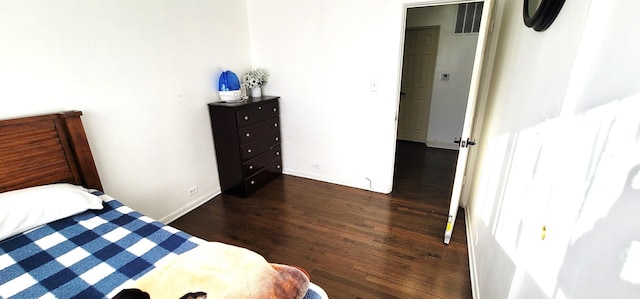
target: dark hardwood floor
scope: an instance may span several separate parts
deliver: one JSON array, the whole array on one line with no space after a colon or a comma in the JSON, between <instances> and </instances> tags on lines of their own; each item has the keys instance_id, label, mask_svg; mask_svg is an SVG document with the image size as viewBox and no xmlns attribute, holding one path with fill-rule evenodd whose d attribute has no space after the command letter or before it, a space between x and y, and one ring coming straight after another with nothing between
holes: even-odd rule
<instances>
[{"instance_id":1,"label":"dark hardwood floor","mask_svg":"<svg viewBox=\"0 0 640 299\"><path fill-rule=\"evenodd\" d=\"M170 224L205 240L223 242L248 248L261 254L270 262L291 264L303 267L310 273L313 282L323 287L331 298L471 298L471 292L464 217L458 217L451 244L443 244L443 233L446 224L457 151L426 148L423 144L398 141L393 193L387 195L286 175L282 176L246 199L222 194Z\"/></svg>"}]
</instances>

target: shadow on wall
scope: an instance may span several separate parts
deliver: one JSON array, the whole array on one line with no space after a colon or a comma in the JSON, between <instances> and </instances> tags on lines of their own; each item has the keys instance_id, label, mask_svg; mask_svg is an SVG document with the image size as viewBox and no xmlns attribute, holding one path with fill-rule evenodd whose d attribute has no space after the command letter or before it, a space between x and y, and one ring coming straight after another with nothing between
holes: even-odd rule
<instances>
[{"instance_id":1,"label":"shadow on wall","mask_svg":"<svg viewBox=\"0 0 640 299\"><path fill-rule=\"evenodd\" d=\"M621 196L613 205L605 217L597 221L592 230L584 234L569 246L558 276L558 285L553 298L609 298L614 290L616 298L640 298L640 218L638 214L640 210L640 170L640 164L632 168L630 172ZM582 269L581 265L588 265L590 270Z\"/></svg>"},{"instance_id":2,"label":"shadow on wall","mask_svg":"<svg viewBox=\"0 0 640 299\"><path fill-rule=\"evenodd\" d=\"M473 209L483 244L478 249L491 251L485 262L498 268L508 259L514 265L479 275L482 286L491 285L490 281L510 281L507 298L640 298L640 199L640 117L636 116L640 108L640 93L626 98L611 102L578 115L560 117L517 132L513 132L494 137L489 145L477 191L477 197L486 199ZM503 287L495 290L496 294L505 292ZM542 238L543 227L547 230Z\"/></svg>"}]
</instances>

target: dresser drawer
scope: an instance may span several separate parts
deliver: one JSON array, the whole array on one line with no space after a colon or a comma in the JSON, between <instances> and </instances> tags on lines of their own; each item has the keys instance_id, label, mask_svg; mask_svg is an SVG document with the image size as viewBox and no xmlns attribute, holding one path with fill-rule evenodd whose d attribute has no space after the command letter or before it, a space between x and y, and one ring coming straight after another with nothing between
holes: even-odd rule
<instances>
[{"instance_id":1,"label":"dresser drawer","mask_svg":"<svg viewBox=\"0 0 640 299\"><path fill-rule=\"evenodd\" d=\"M281 160L277 159L268 164L267 166L258 172L244 180L244 185L246 191L251 193L263 186L278 176L282 173L282 169Z\"/></svg>"},{"instance_id":2,"label":"dresser drawer","mask_svg":"<svg viewBox=\"0 0 640 299\"><path fill-rule=\"evenodd\" d=\"M243 163L242 167L243 175L244 177L248 177L252 175L267 165L275 160L281 161L281 145L277 145L272 148L261 154Z\"/></svg>"},{"instance_id":3,"label":"dresser drawer","mask_svg":"<svg viewBox=\"0 0 640 299\"><path fill-rule=\"evenodd\" d=\"M278 101L273 101L237 111L236 113L237 119L237 123L239 128L245 127L266 120L270 118L277 117L279 113Z\"/></svg>"},{"instance_id":4,"label":"dresser drawer","mask_svg":"<svg viewBox=\"0 0 640 299\"><path fill-rule=\"evenodd\" d=\"M257 156L266 151L279 144L280 136L280 131L275 131L273 132L262 137L262 138L250 143L248 143L241 145L242 162L252 158Z\"/></svg>"},{"instance_id":5,"label":"dresser drawer","mask_svg":"<svg viewBox=\"0 0 640 299\"><path fill-rule=\"evenodd\" d=\"M280 126L278 117L260 122L256 124L239 129L238 133L239 135L239 139L241 144L252 142L263 137L269 133L276 131L278 131Z\"/></svg>"}]
</instances>

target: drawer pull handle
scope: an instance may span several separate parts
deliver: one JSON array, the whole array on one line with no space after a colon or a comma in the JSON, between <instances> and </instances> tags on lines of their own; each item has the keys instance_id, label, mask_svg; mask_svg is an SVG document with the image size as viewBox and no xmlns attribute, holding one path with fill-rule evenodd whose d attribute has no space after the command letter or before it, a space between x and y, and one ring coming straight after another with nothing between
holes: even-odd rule
<instances>
[{"instance_id":1,"label":"drawer pull handle","mask_svg":"<svg viewBox=\"0 0 640 299\"><path fill-rule=\"evenodd\" d=\"M275 141L279 141L279 137L275 137Z\"/></svg>"},{"instance_id":2,"label":"drawer pull handle","mask_svg":"<svg viewBox=\"0 0 640 299\"><path fill-rule=\"evenodd\" d=\"M247 152L250 153L252 152L252 149L248 149Z\"/></svg>"},{"instance_id":3,"label":"drawer pull handle","mask_svg":"<svg viewBox=\"0 0 640 299\"><path fill-rule=\"evenodd\" d=\"M276 156L279 156L280 154L280 152L278 150L276 153Z\"/></svg>"},{"instance_id":4,"label":"drawer pull handle","mask_svg":"<svg viewBox=\"0 0 640 299\"><path fill-rule=\"evenodd\" d=\"M250 137L250 133L246 133L245 135L246 137Z\"/></svg>"},{"instance_id":5,"label":"drawer pull handle","mask_svg":"<svg viewBox=\"0 0 640 299\"><path fill-rule=\"evenodd\" d=\"M273 112L277 112L277 108L274 107L273 110Z\"/></svg>"},{"instance_id":6,"label":"drawer pull handle","mask_svg":"<svg viewBox=\"0 0 640 299\"><path fill-rule=\"evenodd\" d=\"M250 118L248 116L244 116L243 120L244 119L246 121Z\"/></svg>"},{"instance_id":7,"label":"drawer pull handle","mask_svg":"<svg viewBox=\"0 0 640 299\"><path fill-rule=\"evenodd\" d=\"M249 183L252 185L256 184L255 183L255 181L253 180Z\"/></svg>"},{"instance_id":8,"label":"drawer pull handle","mask_svg":"<svg viewBox=\"0 0 640 299\"><path fill-rule=\"evenodd\" d=\"M249 168L251 170L254 168L253 165L250 165Z\"/></svg>"},{"instance_id":9,"label":"drawer pull handle","mask_svg":"<svg viewBox=\"0 0 640 299\"><path fill-rule=\"evenodd\" d=\"M258 106L258 110L262 110L262 107L260 106Z\"/></svg>"},{"instance_id":10,"label":"drawer pull handle","mask_svg":"<svg viewBox=\"0 0 640 299\"><path fill-rule=\"evenodd\" d=\"M279 165L277 165L277 169L280 169L282 167Z\"/></svg>"},{"instance_id":11,"label":"drawer pull handle","mask_svg":"<svg viewBox=\"0 0 640 299\"><path fill-rule=\"evenodd\" d=\"M278 127L278 123L274 123L274 127Z\"/></svg>"}]
</instances>

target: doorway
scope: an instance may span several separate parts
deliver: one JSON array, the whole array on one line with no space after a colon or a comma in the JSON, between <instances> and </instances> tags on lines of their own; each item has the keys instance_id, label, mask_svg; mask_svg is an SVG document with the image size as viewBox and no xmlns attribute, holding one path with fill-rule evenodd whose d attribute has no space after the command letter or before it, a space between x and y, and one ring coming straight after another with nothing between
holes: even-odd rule
<instances>
[{"instance_id":1,"label":"doorway","mask_svg":"<svg viewBox=\"0 0 640 299\"><path fill-rule=\"evenodd\" d=\"M461 136L471 81L478 38L478 32L456 33L457 25L461 14L463 21L466 17L466 11L460 12L468 7L466 3L461 5L455 4L407 8L401 86L401 91L398 118L398 139L425 143L429 147L458 150L458 146L453 139ZM438 31L428 35L424 31L429 29ZM475 5L469 15L477 14ZM428 95L415 95L421 92Z\"/></svg>"},{"instance_id":2,"label":"doorway","mask_svg":"<svg viewBox=\"0 0 640 299\"><path fill-rule=\"evenodd\" d=\"M446 53L449 59L437 58L436 69L426 141L426 145L442 148L459 149L457 161L454 165L456 169L450 199L449 213L444 236L444 243L449 243L458 211L469 152L469 145L475 144L471 138L474 117L480 86L480 81L489 31L487 20L491 20L491 14L492 0L486 0L478 2L461 1L457 4L439 5L424 7L406 7L405 30L418 26L441 26L440 53ZM454 46L443 41L443 37L448 37L450 42L464 39L474 41L466 47ZM457 96L452 95L444 96L437 94L442 91L457 92L462 94ZM468 54L464 55L454 52L461 49L466 50ZM446 68L442 62L454 62ZM439 88L439 85L448 85L448 88ZM465 59L469 59L469 63L462 63ZM484 4L488 4L487 9L483 10ZM466 70L458 68L462 65ZM455 106L456 100L460 104ZM453 141L457 138L457 144ZM438 100L439 95L443 97Z\"/></svg>"}]
</instances>

